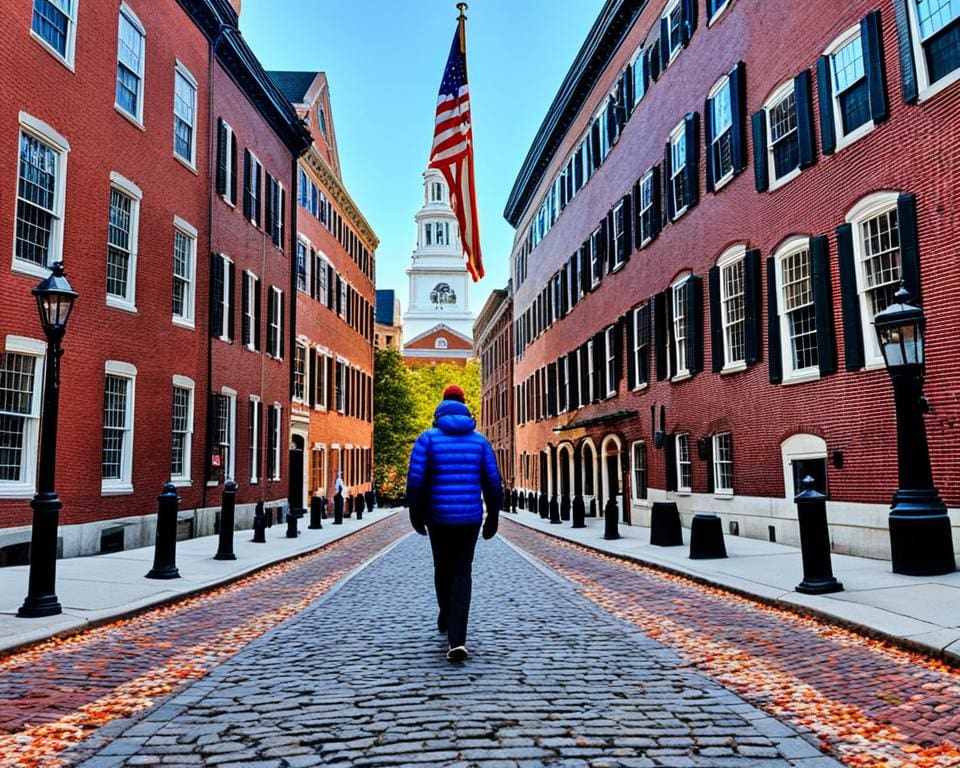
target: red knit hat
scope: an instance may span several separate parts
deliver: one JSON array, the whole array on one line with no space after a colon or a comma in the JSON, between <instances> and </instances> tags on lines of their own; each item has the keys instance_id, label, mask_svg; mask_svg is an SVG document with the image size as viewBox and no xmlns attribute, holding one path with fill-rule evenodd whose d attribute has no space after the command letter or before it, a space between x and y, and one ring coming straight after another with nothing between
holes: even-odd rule
<instances>
[{"instance_id":1,"label":"red knit hat","mask_svg":"<svg viewBox=\"0 0 960 768\"><path fill-rule=\"evenodd\" d=\"M443 400L455 400L465 404L465 395L462 389L456 385L448 385L443 393Z\"/></svg>"}]
</instances>

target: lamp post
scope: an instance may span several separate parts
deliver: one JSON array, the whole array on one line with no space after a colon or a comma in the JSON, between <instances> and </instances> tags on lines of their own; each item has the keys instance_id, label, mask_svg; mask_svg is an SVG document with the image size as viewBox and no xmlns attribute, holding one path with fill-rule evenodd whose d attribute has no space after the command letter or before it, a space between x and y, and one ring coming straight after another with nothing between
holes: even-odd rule
<instances>
[{"instance_id":1,"label":"lamp post","mask_svg":"<svg viewBox=\"0 0 960 768\"><path fill-rule=\"evenodd\" d=\"M55 491L56 448L60 376L61 343L77 294L66 279L62 262L56 262L51 266L52 274L32 290L37 302L43 328L48 343L44 376L44 391L41 417L37 492L31 502L33 513L28 593L18 613L20 617L41 617L60 614L62 609L55 592L58 520L62 504Z\"/></svg>"},{"instance_id":2,"label":"lamp post","mask_svg":"<svg viewBox=\"0 0 960 768\"><path fill-rule=\"evenodd\" d=\"M894 495L889 520L893 572L908 575L928 576L949 573L956 569L950 521L946 508L933 483L931 464L923 416L926 406L923 398L925 317L922 309L913 303L902 282L892 304L875 316L874 324L880 348L893 383L896 412L899 487Z\"/></svg>"}]
</instances>

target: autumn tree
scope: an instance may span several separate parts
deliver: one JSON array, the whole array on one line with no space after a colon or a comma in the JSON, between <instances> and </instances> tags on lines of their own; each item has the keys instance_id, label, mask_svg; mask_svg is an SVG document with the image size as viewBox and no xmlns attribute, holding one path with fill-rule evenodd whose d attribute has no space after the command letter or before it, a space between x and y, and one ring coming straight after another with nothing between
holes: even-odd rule
<instances>
[{"instance_id":1,"label":"autumn tree","mask_svg":"<svg viewBox=\"0 0 960 768\"><path fill-rule=\"evenodd\" d=\"M374 442L375 456L374 479L379 492L386 500L403 498L406 470L412 444L417 435L414 419L415 404L409 371L397 349L376 349L374 361Z\"/></svg>"}]
</instances>

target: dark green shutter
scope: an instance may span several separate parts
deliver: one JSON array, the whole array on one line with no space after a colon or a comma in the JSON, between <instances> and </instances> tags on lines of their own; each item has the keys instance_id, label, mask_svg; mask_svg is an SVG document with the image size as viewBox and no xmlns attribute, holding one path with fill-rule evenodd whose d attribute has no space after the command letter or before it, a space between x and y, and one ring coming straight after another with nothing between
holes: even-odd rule
<instances>
[{"instance_id":1,"label":"dark green shutter","mask_svg":"<svg viewBox=\"0 0 960 768\"><path fill-rule=\"evenodd\" d=\"M557 375L557 363L548 363L546 371L547 405L547 416L552 417L557 416L557 408L558 404L557 391L558 382Z\"/></svg>"},{"instance_id":2,"label":"dark green shutter","mask_svg":"<svg viewBox=\"0 0 960 768\"><path fill-rule=\"evenodd\" d=\"M751 120L752 124L753 148L755 179L755 187L758 192L767 191L769 183L769 175L767 165L766 115L765 109L754 113Z\"/></svg>"},{"instance_id":3,"label":"dark green shutter","mask_svg":"<svg viewBox=\"0 0 960 768\"><path fill-rule=\"evenodd\" d=\"M592 170L595 171L600 165L601 140L600 127L600 121L595 119L591 127L590 133L592 162Z\"/></svg>"},{"instance_id":4,"label":"dark green shutter","mask_svg":"<svg viewBox=\"0 0 960 768\"><path fill-rule=\"evenodd\" d=\"M648 68L650 80L654 82L658 80L662 68L660 52L660 43L658 39L653 42L647 54Z\"/></svg>"},{"instance_id":5,"label":"dark green shutter","mask_svg":"<svg viewBox=\"0 0 960 768\"><path fill-rule=\"evenodd\" d=\"M723 368L725 354L723 340L722 313L721 303L720 268L715 266L708 271L708 285L710 304L711 343L712 355L712 373L719 373Z\"/></svg>"},{"instance_id":6,"label":"dark green shutter","mask_svg":"<svg viewBox=\"0 0 960 768\"><path fill-rule=\"evenodd\" d=\"M803 70L796 77L794 81L794 90L797 119L797 131L799 146L799 165L801 169L812 166L816 160L816 151L814 135L811 81L809 70Z\"/></svg>"},{"instance_id":7,"label":"dark green shutter","mask_svg":"<svg viewBox=\"0 0 960 768\"><path fill-rule=\"evenodd\" d=\"M307 403L312 407L315 402L316 379L317 373L317 355L316 351L312 346L308 346L307 351L309 355L309 376L308 391L306 394Z\"/></svg>"},{"instance_id":8,"label":"dark green shutter","mask_svg":"<svg viewBox=\"0 0 960 768\"><path fill-rule=\"evenodd\" d=\"M685 141L686 159L684 175L685 196L688 210L694 208L699 200L699 114L695 112L685 115Z\"/></svg>"},{"instance_id":9,"label":"dark green shutter","mask_svg":"<svg viewBox=\"0 0 960 768\"><path fill-rule=\"evenodd\" d=\"M580 246L580 291L584 296L589 293L591 282L590 245L590 237Z\"/></svg>"},{"instance_id":10,"label":"dark green shutter","mask_svg":"<svg viewBox=\"0 0 960 768\"><path fill-rule=\"evenodd\" d=\"M704 349L703 340L704 333L703 310L703 291L702 278L696 274L689 278L686 299L686 309L688 321L688 330L686 342L687 367L692 375L703 370L703 353Z\"/></svg>"},{"instance_id":11,"label":"dark green shutter","mask_svg":"<svg viewBox=\"0 0 960 768\"><path fill-rule=\"evenodd\" d=\"M589 370L590 361L588 344L584 342L579 349L580 363L580 389L581 395L580 400L580 404L584 406L590 403L589 392L590 383Z\"/></svg>"},{"instance_id":12,"label":"dark green shutter","mask_svg":"<svg viewBox=\"0 0 960 768\"><path fill-rule=\"evenodd\" d=\"M861 22L861 44L869 91L871 115L875 123L883 122L889 115L888 103L886 93L883 49L882 44L882 31L879 10L873 10L864 17Z\"/></svg>"},{"instance_id":13,"label":"dark green shutter","mask_svg":"<svg viewBox=\"0 0 960 768\"><path fill-rule=\"evenodd\" d=\"M814 236L809 240L816 326L819 370L822 377L836 372L836 350L828 243L826 236Z\"/></svg>"},{"instance_id":14,"label":"dark green shutter","mask_svg":"<svg viewBox=\"0 0 960 768\"><path fill-rule=\"evenodd\" d=\"M230 202L235 204L237 199L238 165L238 157L236 135L231 132L230 139L230 155L229 159L230 165L230 189L229 187Z\"/></svg>"},{"instance_id":15,"label":"dark green shutter","mask_svg":"<svg viewBox=\"0 0 960 768\"><path fill-rule=\"evenodd\" d=\"M741 60L730 73L730 100L732 124L731 137L733 168L734 174L738 174L746 168L747 162L745 129L746 121L746 92L745 63Z\"/></svg>"},{"instance_id":16,"label":"dark green shutter","mask_svg":"<svg viewBox=\"0 0 960 768\"><path fill-rule=\"evenodd\" d=\"M668 65L670 58L670 37L669 24L666 17L661 17L660 22L660 39L659 37L660 47L661 71L665 70Z\"/></svg>"},{"instance_id":17,"label":"dark green shutter","mask_svg":"<svg viewBox=\"0 0 960 768\"><path fill-rule=\"evenodd\" d=\"M577 254L575 253L569 260L567 268L567 275L568 281L572 281L572 285L570 289L569 302L569 309L571 309L578 303L578 292L577 288L579 284L580 277L577 271Z\"/></svg>"},{"instance_id":18,"label":"dark green shutter","mask_svg":"<svg viewBox=\"0 0 960 768\"><path fill-rule=\"evenodd\" d=\"M757 248L746 251L744 266L744 292L745 336L745 360L748 365L758 362L761 357L762 319L762 277L761 254Z\"/></svg>"},{"instance_id":19,"label":"dark green shutter","mask_svg":"<svg viewBox=\"0 0 960 768\"><path fill-rule=\"evenodd\" d=\"M864 351L860 304L858 292L854 251L853 246L853 229L851 224L844 224L836 229L838 261L844 341L845 368L849 371L860 370L864 364Z\"/></svg>"},{"instance_id":20,"label":"dark green shutter","mask_svg":"<svg viewBox=\"0 0 960 768\"><path fill-rule=\"evenodd\" d=\"M231 342L235 339L235 326L236 308L235 304L236 288L236 268L235 264L231 262L227 262L225 266L225 288L228 292L228 302L227 335Z\"/></svg>"},{"instance_id":21,"label":"dark green shutter","mask_svg":"<svg viewBox=\"0 0 960 768\"><path fill-rule=\"evenodd\" d=\"M715 187L714 181L715 177L713 145L714 147L714 133L712 107L712 99L706 98L704 105L704 136L705 158L705 188L707 192L713 192Z\"/></svg>"},{"instance_id":22,"label":"dark green shutter","mask_svg":"<svg viewBox=\"0 0 960 768\"><path fill-rule=\"evenodd\" d=\"M821 148L824 155L831 155L835 148L835 122L833 104L832 81L830 62L830 57L822 54L817 61L817 82L821 140Z\"/></svg>"},{"instance_id":23,"label":"dark green shutter","mask_svg":"<svg viewBox=\"0 0 960 768\"><path fill-rule=\"evenodd\" d=\"M894 7L898 38L899 58L903 99L905 103L915 103L918 98L918 89L917 74L914 56L911 28L908 16L907 0L894 0Z\"/></svg>"},{"instance_id":24,"label":"dark green shutter","mask_svg":"<svg viewBox=\"0 0 960 768\"><path fill-rule=\"evenodd\" d=\"M683 0L682 38L684 47L688 45L697 27L698 15L698 0Z\"/></svg>"},{"instance_id":25,"label":"dark green shutter","mask_svg":"<svg viewBox=\"0 0 960 768\"><path fill-rule=\"evenodd\" d=\"M256 192L255 197L254 208L252 212L254 221L258 227L263 221L261 217L263 198L263 175L262 170L258 164L251 169L255 172L255 178L253 178L253 184Z\"/></svg>"},{"instance_id":26,"label":"dark green shutter","mask_svg":"<svg viewBox=\"0 0 960 768\"><path fill-rule=\"evenodd\" d=\"M780 321L778 311L778 303L776 273L776 260L772 256L767 258L767 306L768 312L767 316L768 322L767 334L768 340L768 361L769 381L773 384L779 384L782 380L782 367Z\"/></svg>"},{"instance_id":27,"label":"dark green shutter","mask_svg":"<svg viewBox=\"0 0 960 768\"><path fill-rule=\"evenodd\" d=\"M654 357L656 381L664 381L667 377L667 352L666 347L667 343L666 320L666 292L659 292L654 297L654 316L653 320L654 340Z\"/></svg>"},{"instance_id":28,"label":"dark green shutter","mask_svg":"<svg viewBox=\"0 0 960 768\"><path fill-rule=\"evenodd\" d=\"M637 385L635 357L634 351L636 346L635 327L635 315L638 309L632 309L625 315L626 333L627 380L627 387L628 391L634 389Z\"/></svg>"},{"instance_id":29,"label":"dark green shutter","mask_svg":"<svg viewBox=\"0 0 960 768\"><path fill-rule=\"evenodd\" d=\"M916 197L911 193L904 193L898 196L897 205L898 226L900 245L901 273L905 288L909 293L912 300L918 304L922 303L919 262L919 248L917 230Z\"/></svg>"}]
</instances>

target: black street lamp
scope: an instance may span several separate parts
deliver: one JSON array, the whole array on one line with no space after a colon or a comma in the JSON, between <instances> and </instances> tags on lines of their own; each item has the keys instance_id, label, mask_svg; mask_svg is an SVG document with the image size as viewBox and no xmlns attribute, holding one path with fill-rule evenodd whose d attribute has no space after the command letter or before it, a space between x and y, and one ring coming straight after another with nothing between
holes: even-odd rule
<instances>
[{"instance_id":1,"label":"black street lamp","mask_svg":"<svg viewBox=\"0 0 960 768\"><path fill-rule=\"evenodd\" d=\"M55 592L58 523L61 502L55 491L56 449L60 379L59 375L60 361L63 351L60 345L77 295L65 277L62 261L51 266L52 274L32 290L37 302L43 328L48 342L44 380L44 392L41 416L37 492L31 502L33 513L28 594L17 615L21 617L40 617L60 614L62 609Z\"/></svg>"},{"instance_id":2,"label":"black street lamp","mask_svg":"<svg viewBox=\"0 0 960 768\"><path fill-rule=\"evenodd\" d=\"M933 483L931 464L923 416L927 406L923 397L925 317L921 308L913 304L905 287L901 284L892 304L875 316L874 323L880 348L893 383L896 412L899 487L894 495L889 520L893 572L908 575L929 576L950 573L956 569L950 521L947 510Z\"/></svg>"}]
</instances>

